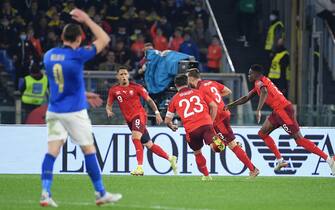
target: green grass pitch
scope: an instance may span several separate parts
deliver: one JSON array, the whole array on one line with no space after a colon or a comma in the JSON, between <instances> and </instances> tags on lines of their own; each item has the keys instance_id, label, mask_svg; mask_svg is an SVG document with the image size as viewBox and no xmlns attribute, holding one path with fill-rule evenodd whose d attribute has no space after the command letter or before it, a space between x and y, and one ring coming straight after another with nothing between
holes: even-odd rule
<instances>
[{"instance_id":1,"label":"green grass pitch","mask_svg":"<svg viewBox=\"0 0 335 210\"><path fill-rule=\"evenodd\" d=\"M253 180L249 180L244 177L234 177L214 176L213 181L207 182L201 181L201 176L145 176L141 177L123 176L104 176L103 178L107 189L113 192L119 192L123 194L123 198L119 203L103 206L104 209L134 209L199 210L225 209L230 210L252 209L263 210L281 210L296 210L321 209L319 210L335 209L335 179L329 178L280 177L258 177ZM40 181L38 175L0 175L0 209L3 210L11 209L15 210L24 209L42 209L38 204L40 193ZM60 209L69 209L73 210L98 209L99 207L95 206L94 199L93 189L89 180L88 176L80 175L55 175L52 190L54 199L58 204Z\"/></svg>"}]
</instances>

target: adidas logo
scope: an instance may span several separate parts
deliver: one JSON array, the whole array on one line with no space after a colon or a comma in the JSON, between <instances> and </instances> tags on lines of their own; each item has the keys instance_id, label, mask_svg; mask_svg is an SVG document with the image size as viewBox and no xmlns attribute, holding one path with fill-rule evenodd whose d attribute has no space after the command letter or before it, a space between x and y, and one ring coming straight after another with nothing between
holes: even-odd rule
<instances>
[{"instance_id":1,"label":"adidas logo","mask_svg":"<svg viewBox=\"0 0 335 210\"><path fill-rule=\"evenodd\" d=\"M306 151L303 147L297 146L294 140L290 135L286 134L282 134L277 141L275 140L280 153L281 153L284 160L289 164L288 167L284 168L280 171L274 174L279 174L294 175L297 171L302 165L304 161L306 161L310 152ZM247 135L248 139L252 142L253 145L263 157L266 162L267 162L269 167L274 168L276 163L276 159L274 154L272 152L266 145L264 141L257 135ZM310 139L314 144L319 145L320 141L322 141L325 135L305 135L305 138Z\"/></svg>"}]
</instances>

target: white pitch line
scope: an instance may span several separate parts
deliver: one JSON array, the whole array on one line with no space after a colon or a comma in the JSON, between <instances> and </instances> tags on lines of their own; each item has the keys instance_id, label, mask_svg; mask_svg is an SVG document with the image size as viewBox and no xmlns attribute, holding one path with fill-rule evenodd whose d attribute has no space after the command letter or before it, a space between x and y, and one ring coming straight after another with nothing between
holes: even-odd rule
<instances>
[{"instance_id":1,"label":"white pitch line","mask_svg":"<svg viewBox=\"0 0 335 210\"><path fill-rule=\"evenodd\" d=\"M116 204L111 203L106 205L114 206L118 207L117 206L125 208L138 209L155 209L174 210L214 210L212 209L207 209L209 208L204 209L198 208L190 208L176 207L162 206L158 205L152 206L132 205L134 204L126 205L115 203ZM89 202L57 202L57 201L55 202L61 206L63 205L72 206L96 206L94 202L95 201ZM8 201L8 200L5 202L0 202L3 203L10 203L31 204L36 204L36 207L38 204L38 200L22 200L16 201L18 200L12 201Z\"/></svg>"}]
</instances>

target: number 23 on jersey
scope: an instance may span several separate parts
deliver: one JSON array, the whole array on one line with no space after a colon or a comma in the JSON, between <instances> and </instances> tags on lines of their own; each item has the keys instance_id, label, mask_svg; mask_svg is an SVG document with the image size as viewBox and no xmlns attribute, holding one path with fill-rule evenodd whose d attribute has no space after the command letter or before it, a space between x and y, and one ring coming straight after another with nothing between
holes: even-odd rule
<instances>
[{"instance_id":1,"label":"number 23 on jersey","mask_svg":"<svg viewBox=\"0 0 335 210\"><path fill-rule=\"evenodd\" d=\"M195 113L199 113L203 111L204 109L203 105L201 104L200 97L198 96L193 96L189 98L191 99L183 99L179 101L179 107L183 108L184 112L184 118L187 118L195 114Z\"/></svg>"}]
</instances>

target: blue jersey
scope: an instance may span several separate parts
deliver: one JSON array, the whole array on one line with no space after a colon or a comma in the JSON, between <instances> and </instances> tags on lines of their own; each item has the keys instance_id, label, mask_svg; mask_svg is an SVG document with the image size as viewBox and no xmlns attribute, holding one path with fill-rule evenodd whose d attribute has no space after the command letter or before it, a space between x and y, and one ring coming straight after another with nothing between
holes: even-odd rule
<instances>
[{"instance_id":1,"label":"blue jersey","mask_svg":"<svg viewBox=\"0 0 335 210\"><path fill-rule=\"evenodd\" d=\"M84 67L84 63L96 55L96 49L94 45L90 46L74 49L66 46L53 48L48 51L44 56L44 63L49 82L50 89L50 93L48 110L52 112L61 113L74 112L82 110L87 108L87 100L85 94L85 86L83 74Z\"/></svg>"}]
</instances>

